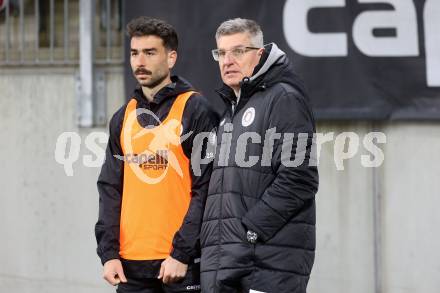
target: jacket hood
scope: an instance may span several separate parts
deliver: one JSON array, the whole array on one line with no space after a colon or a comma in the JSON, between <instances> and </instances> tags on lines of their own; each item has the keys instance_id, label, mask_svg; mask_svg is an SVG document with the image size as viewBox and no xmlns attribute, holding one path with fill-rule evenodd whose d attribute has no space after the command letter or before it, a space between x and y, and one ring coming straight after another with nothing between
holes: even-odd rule
<instances>
[{"instance_id":1,"label":"jacket hood","mask_svg":"<svg viewBox=\"0 0 440 293\"><path fill-rule=\"evenodd\" d=\"M271 43L267 45L265 45L265 53L262 57L259 63L255 68L253 74L250 78L251 82L255 80L260 76L264 75L269 69L270 67L280 61L280 62L283 61L286 56L285 52L284 52L280 49L278 47L275 43Z\"/></svg>"},{"instance_id":2,"label":"jacket hood","mask_svg":"<svg viewBox=\"0 0 440 293\"><path fill-rule=\"evenodd\" d=\"M265 53L262 57L259 64L255 67L253 75L250 78L248 87L253 88L261 86L266 87L270 87L277 83L285 83L289 84L305 95L304 84L303 82L295 72L293 65L285 53L274 43L271 43L265 46ZM245 87L245 79L243 82Z\"/></svg>"}]
</instances>

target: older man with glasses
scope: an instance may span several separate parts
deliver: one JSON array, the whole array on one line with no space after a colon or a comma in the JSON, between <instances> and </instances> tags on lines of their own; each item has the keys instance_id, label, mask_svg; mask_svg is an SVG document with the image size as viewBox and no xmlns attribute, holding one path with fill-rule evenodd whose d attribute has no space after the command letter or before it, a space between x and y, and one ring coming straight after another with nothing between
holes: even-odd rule
<instances>
[{"instance_id":1,"label":"older man with glasses","mask_svg":"<svg viewBox=\"0 0 440 293\"><path fill-rule=\"evenodd\" d=\"M311 159L312 141L315 125L305 90L286 55L273 43L263 46L263 33L255 21L237 18L223 22L216 31L217 49L212 51L214 60L218 60L223 86L218 92L228 106L222 118L217 134L217 151L209 187L201 232L202 257L201 262L201 278L202 292L254 292L305 293L314 260L315 240L315 197L318 187L318 172ZM303 161L297 164L291 164L296 155L303 155Z\"/></svg>"}]
</instances>

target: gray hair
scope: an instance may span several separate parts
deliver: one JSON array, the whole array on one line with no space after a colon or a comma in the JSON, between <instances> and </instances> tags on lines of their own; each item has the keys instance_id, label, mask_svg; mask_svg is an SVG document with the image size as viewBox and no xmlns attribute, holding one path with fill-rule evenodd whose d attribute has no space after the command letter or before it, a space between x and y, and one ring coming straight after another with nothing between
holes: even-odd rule
<instances>
[{"instance_id":1,"label":"gray hair","mask_svg":"<svg viewBox=\"0 0 440 293\"><path fill-rule=\"evenodd\" d=\"M253 20L240 18L236 18L225 21L221 23L216 32L215 37L217 41L221 36L230 35L238 33L247 33L250 35L252 46L259 47L259 48L263 47L264 43L263 38L263 33L258 23Z\"/></svg>"}]
</instances>

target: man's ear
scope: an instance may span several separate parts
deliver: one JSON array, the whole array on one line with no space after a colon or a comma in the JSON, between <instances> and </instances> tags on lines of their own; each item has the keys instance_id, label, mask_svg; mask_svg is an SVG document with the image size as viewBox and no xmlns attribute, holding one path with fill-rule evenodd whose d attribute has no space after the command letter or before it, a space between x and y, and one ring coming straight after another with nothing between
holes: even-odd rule
<instances>
[{"instance_id":1,"label":"man's ear","mask_svg":"<svg viewBox=\"0 0 440 293\"><path fill-rule=\"evenodd\" d=\"M265 50L264 47L262 48L260 48L257 53L258 56L261 57Z\"/></svg>"},{"instance_id":2,"label":"man's ear","mask_svg":"<svg viewBox=\"0 0 440 293\"><path fill-rule=\"evenodd\" d=\"M172 49L169 53L168 51L168 56L167 60L169 69L172 69L174 66L177 60L177 52L173 50Z\"/></svg>"}]
</instances>

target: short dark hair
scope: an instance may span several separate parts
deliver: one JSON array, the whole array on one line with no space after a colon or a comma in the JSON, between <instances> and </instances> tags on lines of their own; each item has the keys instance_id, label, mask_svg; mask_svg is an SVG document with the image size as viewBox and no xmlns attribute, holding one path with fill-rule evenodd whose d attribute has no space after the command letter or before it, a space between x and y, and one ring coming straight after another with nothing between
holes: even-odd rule
<instances>
[{"instance_id":1,"label":"short dark hair","mask_svg":"<svg viewBox=\"0 0 440 293\"><path fill-rule=\"evenodd\" d=\"M130 38L135 37L148 36L153 35L158 37L162 39L165 48L177 51L178 47L178 39L177 34L175 30L171 25L166 22L162 20L148 17L144 16L141 16L130 21L127 25L127 33Z\"/></svg>"}]
</instances>

